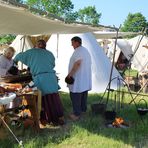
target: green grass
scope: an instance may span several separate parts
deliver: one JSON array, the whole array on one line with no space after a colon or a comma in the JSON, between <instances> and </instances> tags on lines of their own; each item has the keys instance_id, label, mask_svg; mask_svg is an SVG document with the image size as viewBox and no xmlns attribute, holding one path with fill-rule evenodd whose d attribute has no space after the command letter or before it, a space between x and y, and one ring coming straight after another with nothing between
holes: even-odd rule
<instances>
[{"instance_id":1,"label":"green grass","mask_svg":"<svg viewBox=\"0 0 148 148\"><path fill-rule=\"evenodd\" d=\"M138 72L139 71L135 70L129 69L131 70L127 69L124 74L126 76L137 77Z\"/></svg>"},{"instance_id":2,"label":"green grass","mask_svg":"<svg viewBox=\"0 0 148 148\"><path fill-rule=\"evenodd\" d=\"M91 109L91 104L94 102L99 101L102 95L100 94L89 94L88 103L88 110L86 115L82 117L79 121L73 122L68 119L68 115L71 111L72 107L71 106L71 102L68 94L64 93L61 93L62 103L63 101L64 107L65 116L67 123L62 127L51 127L44 129L39 133L34 133L33 129L28 129L24 131L20 129L13 128L14 132L17 134L18 138L23 140L25 148L129 148L133 147L140 148L144 148L148 147L148 114L142 118L145 124L143 124L136 111L134 104L128 105L128 102L131 100L130 95L126 95L124 99L123 109L121 109L118 115L122 117L129 123L130 127L126 129L116 128L107 128L105 125L106 122L102 115L96 115L92 114ZM18 145L12 136L7 132L10 135L4 140L0 140L0 148L13 148L18 147ZM111 107L114 103L114 94L110 96L109 105ZM135 101L138 102L139 98ZM139 104L143 106L143 103ZM105 102L105 97L104 100Z\"/></svg>"}]
</instances>

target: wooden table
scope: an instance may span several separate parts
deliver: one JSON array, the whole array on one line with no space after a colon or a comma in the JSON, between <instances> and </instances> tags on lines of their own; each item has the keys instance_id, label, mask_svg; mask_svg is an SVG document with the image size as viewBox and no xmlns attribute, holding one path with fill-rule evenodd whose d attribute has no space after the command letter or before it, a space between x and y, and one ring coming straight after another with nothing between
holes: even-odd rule
<instances>
[{"instance_id":1,"label":"wooden table","mask_svg":"<svg viewBox=\"0 0 148 148\"><path fill-rule=\"evenodd\" d=\"M24 110L24 112L26 111L32 119L34 123L33 127L34 127L36 131L39 131L40 127L39 129L39 122L41 107L41 93L38 89L37 91L35 91L23 94L22 96L21 94L22 101L22 105L29 105L29 109Z\"/></svg>"},{"instance_id":2,"label":"wooden table","mask_svg":"<svg viewBox=\"0 0 148 148\"><path fill-rule=\"evenodd\" d=\"M22 99L22 105L29 105L29 109L28 110L26 109L25 108L24 112L26 111L28 115L29 112L29 118L30 116L34 123L34 127L38 132L39 128L39 122L41 107L41 92L40 90L36 90L34 91L26 92L22 94L18 94L18 96L17 97L21 99ZM21 83L9 83L1 82L0 81L1 85L5 86L5 87L10 85L12 87L13 85L16 86L16 84L18 85L20 90L22 89L22 85ZM17 91L16 92L17 94Z\"/></svg>"}]
</instances>

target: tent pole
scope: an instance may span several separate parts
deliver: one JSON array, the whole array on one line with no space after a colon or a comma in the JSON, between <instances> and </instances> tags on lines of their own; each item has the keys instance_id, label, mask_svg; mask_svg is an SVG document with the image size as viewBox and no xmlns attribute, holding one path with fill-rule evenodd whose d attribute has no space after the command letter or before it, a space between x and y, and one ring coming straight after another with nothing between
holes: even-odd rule
<instances>
[{"instance_id":1,"label":"tent pole","mask_svg":"<svg viewBox=\"0 0 148 148\"><path fill-rule=\"evenodd\" d=\"M115 42L113 55L113 59L110 73L109 82L108 87L107 98L106 105L108 102L110 91L111 83L112 79L112 76L114 64L115 58L116 48L118 36L119 31L120 27L117 29L115 27L116 32L117 30Z\"/></svg>"},{"instance_id":2,"label":"tent pole","mask_svg":"<svg viewBox=\"0 0 148 148\"><path fill-rule=\"evenodd\" d=\"M59 34L57 34L57 59L58 57L58 53L59 41Z\"/></svg>"},{"instance_id":3,"label":"tent pole","mask_svg":"<svg viewBox=\"0 0 148 148\"><path fill-rule=\"evenodd\" d=\"M25 36L26 38L25 34L20 40L24 39L23 40L23 43L21 51L24 52L25 42ZM23 64L21 64L21 69L23 69Z\"/></svg>"}]
</instances>

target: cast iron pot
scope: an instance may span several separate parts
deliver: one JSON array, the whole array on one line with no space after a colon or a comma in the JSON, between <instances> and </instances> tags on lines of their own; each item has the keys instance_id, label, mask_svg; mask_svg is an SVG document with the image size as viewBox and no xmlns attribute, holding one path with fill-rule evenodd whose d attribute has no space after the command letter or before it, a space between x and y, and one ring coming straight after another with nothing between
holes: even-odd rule
<instances>
[{"instance_id":1,"label":"cast iron pot","mask_svg":"<svg viewBox=\"0 0 148 148\"><path fill-rule=\"evenodd\" d=\"M116 116L116 112L114 111L105 111L104 115L106 120L114 120Z\"/></svg>"},{"instance_id":2,"label":"cast iron pot","mask_svg":"<svg viewBox=\"0 0 148 148\"><path fill-rule=\"evenodd\" d=\"M142 108L138 108L137 111L139 115L145 115L148 111L148 109L143 108L145 109Z\"/></svg>"},{"instance_id":3,"label":"cast iron pot","mask_svg":"<svg viewBox=\"0 0 148 148\"><path fill-rule=\"evenodd\" d=\"M91 109L93 114L103 114L106 109L106 104L100 103L95 103L91 104Z\"/></svg>"},{"instance_id":4,"label":"cast iron pot","mask_svg":"<svg viewBox=\"0 0 148 148\"><path fill-rule=\"evenodd\" d=\"M145 103L145 108L138 107L137 110L138 114L141 115L145 115L148 111L147 103L146 100L142 99L140 99L139 102L144 101Z\"/></svg>"}]
</instances>

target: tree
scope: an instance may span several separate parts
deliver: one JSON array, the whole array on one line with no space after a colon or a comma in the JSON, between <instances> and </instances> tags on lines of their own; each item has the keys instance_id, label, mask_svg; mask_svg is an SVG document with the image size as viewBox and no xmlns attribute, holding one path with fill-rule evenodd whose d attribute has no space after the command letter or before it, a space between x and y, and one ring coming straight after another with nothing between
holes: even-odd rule
<instances>
[{"instance_id":1,"label":"tree","mask_svg":"<svg viewBox=\"0 0 148 148\"><path fill-rule=\"evenodd\" d=\"M11 34L7 35L1 35L0 38L0 44L9 44L14 40L16 36L14 35L9 35Z\"/></svg>"},{"instance_id":2,"label":"tree","mask_svg":"<svg viewBox=\"0 0 148 148\"><path fill-rule=\"evenodd\" d=\"M86 23L95 24L93 25L98 24L99 24L99 20L101 16L101 13L98 13L96 10L95 6L87 6L89 7L84 7L84 8L79 10L78 13L78 18L81 22Z\"/></svg>"},{"instance_id":3,"label":"tree","mask_svg":"<svg viewBox=\"0 0 148 148\"><path fill-rule=\"evenodd\" d=\"M78 12L72 12L65 14L65 21L69 22L73 22L77 20L78 16Z\"/></svg>"},{"instance_id":4,"label":"tree","mask_svg":"<svg viewBox=\"0 0 148 148\"><path fill-rule=\"evenodd\" d=\"M77 20L78 21L86 23L94 24L98 24L99 22L100 16L101 18L101 13L97 13L95 6L91 7L93 6L84 7L84 9L81 9L77 12L73 12L74 6L71 1L72 0L26 0L26 4L37 9L51 13L61 17L67 21L72 22Z\"/></svg>"},{"instance_id":5,"label":"tree","mask_svg":"<svg viewBox=\"0 0 148 148\"><path fill-rule=\"evenodd\" d=\"M32 7L34 7L41 10L46 11L50 13L54 14L58 16L64 17L73 10L74 6L70 0L27 0L27 4Z\"/></svg>"},{"instance_id":6,"label":"tree","mask_svg":"<svg viewBox=\"0 0 148 148\"><path fill-rule=\"evenodd\" d=\"M123 24L123 27L121 27L121 31L125 32L129 32L127 31L132 32L138 32L143 31L141 30L145 27L148 27L148 24L145 17L140 13L134 13L136 14L129 13L126 19Z\"/></svg>"}]
</instances>

